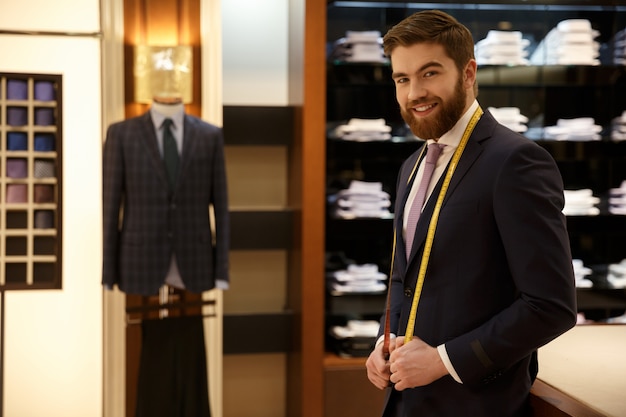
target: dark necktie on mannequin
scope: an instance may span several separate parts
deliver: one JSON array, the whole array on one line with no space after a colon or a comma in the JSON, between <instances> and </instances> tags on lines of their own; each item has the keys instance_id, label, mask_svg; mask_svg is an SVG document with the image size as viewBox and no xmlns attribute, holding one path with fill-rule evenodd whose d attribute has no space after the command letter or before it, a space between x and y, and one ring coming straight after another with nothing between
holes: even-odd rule
<instances>
[{"instance_id":1,"label":"dark necktie on mannequin","mask_svg":"<svg viewBox=\"0 0 626 417\"><path fill-rule=\"evenodd\" d=\"M179 156L176 141L171 130L171 126L173 123L171 119L168 118L164 120L162 125L163 129L163 153L169 181L170 189L173 190L177 181L179 165Z\"/></svg>"},{"instance_id":2,"label":"dark necktie on mannequin","mask_svg":"<svg viewBox=\"0 0 626 417\"><path fill-rule=\"evenodd\" d=\"M415 231L426 197L427 190L430 182L438 159L445 144L431 143L428 148L424 164L423 175L416 194L409 211L406 228L406 238L405 242L407 259L409 258L415 234Z\"/></svg>"}]
</instances>

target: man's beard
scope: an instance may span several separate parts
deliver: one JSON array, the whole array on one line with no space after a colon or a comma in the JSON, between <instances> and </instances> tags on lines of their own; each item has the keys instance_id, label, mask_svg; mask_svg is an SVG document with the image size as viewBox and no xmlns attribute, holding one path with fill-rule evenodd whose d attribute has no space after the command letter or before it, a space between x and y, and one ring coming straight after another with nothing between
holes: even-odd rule
<instances>
[{"instance_id":1,"label":"man's beard","mask_svg":"<svg viewBox=\"0 0 626 417\"><path fill-rule=\"evenodd\" d=\"M462 115L466 103L467 93L463 87L463 82L460 76L456 84L454 93L450 101L446 103L440 100L438 104L441 108L438 115L434 117L423 118L425 119L415 117L409 108L419 106L418 101L410 103L405 107L401 107L401 115L414 135L421 139L438 139L454 127Z\"/></svg>"}]
</instances>

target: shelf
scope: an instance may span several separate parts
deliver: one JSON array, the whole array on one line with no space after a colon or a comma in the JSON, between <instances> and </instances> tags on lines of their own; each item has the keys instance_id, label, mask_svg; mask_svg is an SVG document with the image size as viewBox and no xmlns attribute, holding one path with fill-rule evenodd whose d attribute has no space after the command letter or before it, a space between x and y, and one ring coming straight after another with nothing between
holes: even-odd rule
<instances>
[{"instance_id":1,"label":"shelf","mask_svg":"<svg viewBox=\"0 0 626 417\"><path fill-rule=\"evenodd\" d=\"M327 352L324 356L324 366L330 368L360 368L364 369L367 358L349 358L338 355L334 353Z\"/></svg>"},{"instance_id":2,"label":"shelf","mask_svg":"<svg viewBox=\"0 0 626 417\"><path fill-rule=\"evenodd\" d=\"M626 141L611 141L611 121L626 111L626 66L613 65L609 53L613 34L626 27L626 1L536 1L512 2L504 1L481 1L471 4L454 1L423 3L400 1L331 1L327 2L326 51L331 52L335 42L345 36L347 31L378 31L383 35L393 25L414 12L425 9L442 9L453 15L470 29L476 41L485 38L489 30L520 30L529 43L527 50L531 54L546 34L562 20L575 18L588 19L600 35L597 39L601 46L600 65L480 65L478 71L479 101L482 107L518 107L523 115L529 118L527 137L548 151L554 158L561 172L566 190L588 188L601 199L599 216L566 216L573 256L594 267L594 288L577 288L578 307L600 317L626 309L626 290L604 287L602 266L626 259L626 217L608 213L608 189L618 187L626 177ZM408 133L398 110L389 62L349 62L331 61L325 63L326 79L326 179L328 196L348 186L351 180L381 182L384 191L389 192L393 205L398 170L403 161L423 143ZM377 263L381 272L388 273L393 229L393 219L339 219L332 216L332 206L327 204L325 248L327 252L339 252L359 263ZM364 317L377 320L384 309L385 295L351 295L333 296L327 292L323 311L317 313L324 316L326 347L330 348L328 328L347 320ZM542 128L555 125L557 120L593 116L595 124L602 126L601 140L584 142L547 140ZM383 119L392 129L392 141L352 142L334 136L334 128L352 118ZM363 375L366 358L347 358L328 351L323 358L327 389L340 379ZM326 391L325 402L333 403L338 394ZM360 393L366 393L370 387L358 387Z\"/></svg>"}]
</instances>

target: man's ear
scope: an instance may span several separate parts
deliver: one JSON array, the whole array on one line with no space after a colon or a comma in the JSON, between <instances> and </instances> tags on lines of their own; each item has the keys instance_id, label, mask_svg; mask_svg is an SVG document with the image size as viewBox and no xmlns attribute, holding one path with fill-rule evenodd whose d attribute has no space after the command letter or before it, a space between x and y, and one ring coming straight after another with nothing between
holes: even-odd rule
<instances>
[{"instance_id":1,"label":"man's ear","mask_svg":"<svg viewBox=\"0 0 626 417\"><path fill-rule=\"evenodd\" d=\"M466 89L473 88L476 80L477 68L477 63L475 59L471 59L467 64L464 70L463 80L464 82L464 86Z\"/></svg>"}]
</instances>

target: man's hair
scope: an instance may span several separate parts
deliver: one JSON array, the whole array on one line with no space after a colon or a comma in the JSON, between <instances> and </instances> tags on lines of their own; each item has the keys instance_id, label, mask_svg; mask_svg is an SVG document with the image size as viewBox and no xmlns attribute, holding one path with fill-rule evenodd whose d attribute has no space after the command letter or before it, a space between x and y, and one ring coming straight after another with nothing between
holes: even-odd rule
<instances>
[{"instance_id":1,"label":"man's hair","mask_svg":"<svg viewBox=\"0 0 626 417\"><path fill-rule=\"evenodd\" d=\"M410 46L417 43L432 43L442 45L446 53L455 63L459 71L463 71L467 63L474 58L474 43L470 31L453 17L439 10L424 10L413 14L392 27L383 38L384 52L388 57L397 46Z\"/></svg>"}]
</instances>

